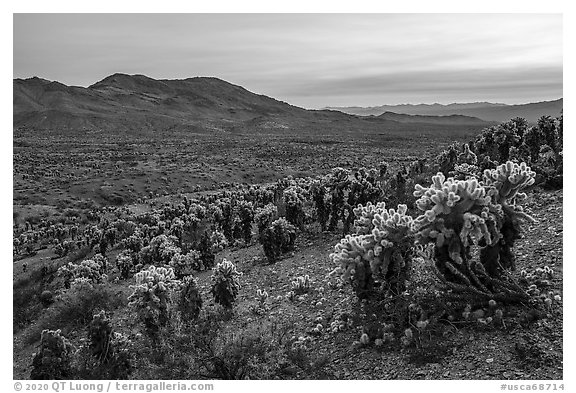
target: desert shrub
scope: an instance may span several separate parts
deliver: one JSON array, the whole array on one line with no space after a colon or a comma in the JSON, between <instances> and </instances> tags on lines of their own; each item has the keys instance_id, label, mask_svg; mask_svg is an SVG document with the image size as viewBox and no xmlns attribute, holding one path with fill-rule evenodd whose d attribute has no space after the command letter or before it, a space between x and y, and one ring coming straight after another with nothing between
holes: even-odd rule
<instances>
[{"instance_id":1,"label":"desert shrub","mask_svg":"<svg viewBox=\"0 0 576 393\"><path fill-rule=\"evenodd\" d=\"M284 218L280 218L271 223L272 224L260 234L259 240L263 247L265 255L270 263L272 263L278 260L282 254L293 250L296 238L296 228L291 224L287 222Z\"/></svg>"},{"instance_id":2,"label":"desert shrub","mask_svg":"<svg viewBox=\"0 0 576 393\"><path fill-rule=\"evenodd\" d=\"M88 324L91 320L96 310L111 310L119 307L125 304L125 300L113 291L108 285L102 284L93 285L89 284L87 285L77 285L73 286L63 294L57 297L52 305L44 311L42 315L24 334L23 339L25 343L30 344L36 342L40 337L40 333L45 329L60 329L67 331Z\"/></svg>"},{"instance_id":3,"label":"desert shrub","mask_svg":"<svg viewBox=\"0 0 576 393\"><path fill-rule=\"evenodd\" d=\"M93 318L88 327L88 344L81 347L78 352L78 358L75 363L75 377L83 379L127 379L133 370L133 364L134 360L130 348L130 340L122 334L114 331L109 318L104 310L93 316Z\"/></svg>"},{"instance_id":4,"label":"desert shrub","mask_svg":"<svg viewBox=\"0 0 576 393\"><path fill-rule=\"evenodd\" d=\"M232 309L240 288L240 281L239 279L242 275L242 273L237 271L236 266L231 262L223 258L223 261L215 266L211 279L212 283L211 292L216 303L227 309Z\"/></svg>"},{"instance_id":5,"label":"desert shrub","mask_svg":"<svg viewBox=\"0 0 576 393\"><path fill-rule=\"evenodd\" d=\"M187 329L178 329L171 333L157 351L147 350L137 366L143 377L149 378L172 379L176 378L237 380L248 379L274 379L293 378L296 372L303 371L310 378L326 378L324 368L327 363L325 358L316 357L309 350L293 348L289 332L294 327L290 324L282 325L276 322L262 321L247 323L232 330L225 324L230 315L222 310L205 309L201 314L198 320Z\"/></svg>"},{"instance_id":6,"label":"desert shrub","mask_svg":"<svg viewBox=\"0 0 576 393\"><path fill-rule=\"evenodd\" d=\"M40 301L44 308L45 307L49 307L54 301L54 297L53 293L49 290L43 290L39 297Z\"/></svg>"},{"instance_id":7,"label":"desert shrub","mask_svg":"<svg viewBox=\"0 0 576 393\"><path fill-rule=\"evenodd\" d=\"M46 330L42 331L40 342L40 347L38 351L34 356L32 363L32 370L30 376L31 380L53 380L70 379L72 376L72 369L71 362L74 349L71 343L62 335L60 330Z\"/></svg>"}]
</instances>

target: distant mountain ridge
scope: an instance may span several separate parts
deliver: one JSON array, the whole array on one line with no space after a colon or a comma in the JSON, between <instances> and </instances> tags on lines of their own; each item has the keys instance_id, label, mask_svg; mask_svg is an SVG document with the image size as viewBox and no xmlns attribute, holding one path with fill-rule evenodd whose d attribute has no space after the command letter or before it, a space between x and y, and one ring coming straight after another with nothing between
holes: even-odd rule
<instances>
[{"instance_id":1,"label":"distant mountain ridge","mask_svg":"<svg viewBox=\"0 0 576 393\"><path fill-rule=\"evenodd\" d=\"M387 112L391 112L399 114L427 116L442 116L459 115L473 117L490 122L504 122L515 117L524 117L529 123L534 123L543 115L548 115L555 116L560 114L563 106L563 98L557 100L523 104L513 105L498 103L481 102L471 103L455 103L446 105L440 104L415 104L385 105L373 107L329 107L325 109L336 110L346 113L363 116L379 116Z\"/></svg>"},{"instance_id":2,"label":"distant mountain ridge","mask_svg":"<svg viewBox=\"0 0 576 393\"><path fill-rule=\"evenodd\" d=\"M204 125L208 121L227 122L244 121L258 116L269 115L302 115L306 113L305 109L299 108L263 95L254 94L243 88L216 78L199 77L180 80L157 80L141 75L114 74L86 88L69 86L35 77L28 79L14 79L13 84L13 96L14 126L28 125L43 128L59 127L72 128L134 128L140 126L148 128L167 127L174 125L187 126Z\"/></svg>"},{"instance_id":3,"label":"distant mountain ridge","mask_svg":"<svg viewBox=\"0 0 576 393\"><path fill-rule=\"evenodd\" d=\"M240 86L212 77L197 77L173 80L152 78L142 75L130 75L118 73L109 76L87 87L69 86L37 77L13 80L13 128L24 127L42 130L54 130L75 132L90 130L113 132L160 132L164 130L192 132L215 132L316 133L332 132L349 135L356 132L375 134L390 132L434 131L449 128L456 132L478 130L494 123L477 116L462 114L435 115L421 114L381 113L377 116L360 116L333 110L307 110L267 96L251 92ZM485 103L455 105L465 105L468 111L486 107ZM491 109L497 110L502 104L490 104Z\"/></svg>"},{"instance_id":4,"label":"distant mountain ridge","mask_svg":"<svg viewBox=\"0 0 576 393\"><path fill-rule=\"evenodd\" d=\"M390 112L384 112L383 114L376 116L376 118L400 122L401 123L412 123L419 124L419 123L443 125L447 124L456 125L458 124L463 125L486 125L487 122L478 118L464 115L444 115L440 116L422 115L413 115Z\"/></svg>"}]
</instances>

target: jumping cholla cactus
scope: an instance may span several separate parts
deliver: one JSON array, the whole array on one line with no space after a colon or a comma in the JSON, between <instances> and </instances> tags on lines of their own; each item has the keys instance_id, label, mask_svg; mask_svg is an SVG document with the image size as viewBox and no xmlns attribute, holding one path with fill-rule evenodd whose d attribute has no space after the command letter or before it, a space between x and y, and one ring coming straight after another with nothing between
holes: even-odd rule
<instances>
[{"instance_id":1,"label":"jumping cholla cactus","mask_svg":"<svg viewBox=\"0 0 576 393\"><path fill-rule=\"evenodd\" d=\"M180 295L178 307L183 319L187 321L195 320L200 313L203 304L202 297L201 297L196 279L192 276L186 276L182 281L182 287L180 291Z\"/></svg>"},{"instance_id":2,"label":"jumping cholla cactus","mask_svg":"<svg viewBox=\"0 0 576 393\"><path fill-rule=\"evenodd\" d=\"M279 259L282 254L293 250L297 234L295 227L283 218L276 220L260 234L259 240L264 249L264 252L269 262L272 263Z\"/></svg>"},{"instance_id":3,"label":"jumping cholla cactus","mask_svg":"<svg viewBox=\"0 0 576 393\"><path fill-rule=\"evenodd\" d=\"M186 276L192 274L192 270L199 270L200 266L200 258L201 256L199 252L195 250L191 250L191 251L184 255L179 253L174 255L170 261L169 265L174 269L175 276L179 279L181 279Z\"/></svg>"},{"instance_id":4,"label":"jumping cholla cactus","mask_svg":"<svg viewBox=\"0 0 576 393\"><path fill-rule=\"evenodd\" d=\"M291 186L283 191L283 200L285 205L286 211L286 217L287 221L301 230L305 229L304 228L305 216L304 207L305 202L306 204L306 191L298 186Z\"/></svg>"},{"instance_id":5,"label":"jumping cholla cactus","mask_svg":"<svg viewBox=\"0 0 576 393\"><path fill-rule=\"evenodd\" d=\"M213 270L213 273L211 277L212 283L211 292L214 298L215 302L227 309L232 309L240 288L240 281L239 279L242 275L242 273L237 271L236 267L233 263L224 258L222 262L217 264Z\"/></svg>"},{"instance_id":6,"label":"jumping cholla cactus","mask_svg":"<svg viewBox=\"0 0 576 393\"><path fill-rule=\"evenodd\" d=\"M128 298L130 306L136 308L140 318L144 324L149 335L153 338L157 337L160 328L166 325L168 321L169 306L171 302L171 293L181 285L180 281L176 280L174 272L172 268L151 266L146 269L141 271L135 275L136 285L129 286L134 291Z\"/></svg>"},{"instance_id":7,"label":"jumping cholla cactus","mask_svg":"<svg viewBox=\"0 0 576 393\"><path fill-rule=\"evenodd\" d=\"M431 243L435 244L433 259L436 274L453 289L473 293L480 296L492 298L496 296L514 298L522 297L524 293L515 282L501 280L504 270L514 268L512 247L520 232L519 221L530 218L514 202L526 196L518 191L533 183L534 173L523 163L519 165L509 161L493 170L485 170L484 181L480 182L475 178L464 180L446 179L442 172L432 177L432 185L426 188L416 184L414 195L418 197L417 205L424 213L414 221L417 232L417 240L422 244ZM472 258L472 246L480 247L480 260L475 262Z\"/></svg>"},{"instance_id":8,"label":"jumping cholla cactus","mask_svg":"<svg viewBox=\"0 0 576 393\"><path fill-rule=\"evenodd\" d=\"M449 173L458 179L467 179L473 177L480 177L481 173L480 169L477 165L478 161L476 154L470 150L469 144L464 144L464 151L460 154L458 156L456 164L454 166L454 171Z\"/></svg>"},{"instance_id":9,"label":"jumping cholla cactus","mask_svg":"<svg viewBox=\"0 0 576 393\"><path fill-rule=\"evenodd\" d=\"M369 204L364 207L359 207L354 211L357 216L356 225L358 235L348 235L336 245L334 253L330 254L330 258L340 266L336 270L341 272L344 280L350 281L359 298L366 298L372 290L377 279L383 289L390 289L396 293L403 290L409 266L411 247L413 243L413 218L407 214L407 205L398 205L397 210L393 209L386 210L384 202L373 205Z\"/></svg>"},{"instance_id":10,"label":"jumping cholla cactus","mask_svg":"<svg viewBox=\"0 0 576 393\"><path fill-rule=\"evenodd\" d=\"M299 295L309 292L311 287L311 283L310 280L309 275L304 275L306 276L300 276L295 279L291 282L292 292L293 290L294 294Z\"/></svg>"},{"instance_id":11,"label":"jumping cholla cactus","mask_svg":"<svg viewBox=\"0 0 576 393\"><path fill-rule=\"evenodd\" d=\"M123 279L127 279L131 277L134 272L135 266L134 262L134 258L137 257L131 250L125 249L117 255L116 261L116 265L119 271L120 271L120 275Z\"/></svg>"},{"instance_id":12,"label":"jumping cholla cactus","mask_svg":"<svg viewBox=\"0 0 576 393\"><path fill-rule=\"evenodd\" d=\"M112 327L109 319L104 310L99 313L94 315L88 329L89 337L89 345L93 355L101 362L106 362L113 357L113 349L111 344L112 332Z\"/></svg>"},{"instance_id":13,"label":"jumping cholla cactus","mask_svg":"<svg viewBox=\"0 0 576 393\"><path fill-rule=\"evenodd\" d=\"M40 349L35 355L32 364L31 379L36 380L54 380L69 379L72 377L71 372L71 360L74 348L70 342L61 334L61 330L52 331L47 329L42 331L41 338Z\"/></svg>"}]
</instances>

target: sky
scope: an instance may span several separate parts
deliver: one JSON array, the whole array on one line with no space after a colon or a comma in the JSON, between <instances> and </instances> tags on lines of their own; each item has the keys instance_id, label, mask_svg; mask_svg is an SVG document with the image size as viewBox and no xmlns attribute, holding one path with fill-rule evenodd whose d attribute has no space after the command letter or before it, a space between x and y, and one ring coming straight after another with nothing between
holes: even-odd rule
<instances>
[{"instance_id":1,"label":"sky","mask_svg":"<svg viewBox=\"0 0 576 393\"><path fill-rule=\"evenodd\" d=\"M371 106L407 103L441 103L486 101L513 104L557 99L563 96L562 14L14 14L13 63L13 78L39 77L77 86L88 86L114 73L143 74L156 79L180 79L197 76L213 76L297 106L314 109L330 106Z\"/></svg>"}]
</instances>

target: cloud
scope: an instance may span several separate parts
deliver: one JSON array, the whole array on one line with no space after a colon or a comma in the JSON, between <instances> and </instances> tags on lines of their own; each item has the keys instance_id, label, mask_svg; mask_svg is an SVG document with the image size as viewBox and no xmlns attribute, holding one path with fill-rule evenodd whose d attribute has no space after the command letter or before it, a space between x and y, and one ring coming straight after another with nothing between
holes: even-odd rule
<instances>
[{"instance_id":1,"label":"cloud","mask_svg":"<svg viewBox=\"0 0 576 393\"><path fill-rule=\"evenodd\" d=\"M27 77L35 75L69 84L87 86L113 72L138 73L157 78L184 78L194 76L215 76L243 86L250 90L303 106L320 107L349 99L348 105L371 103L375 105L394 99L424 100L436 95L441 99L451 101L477 95L496 100L538 100L562 89L562 16L553 14L15 14L14 19L14 77Z\"/></svg>"}]
</instances>

